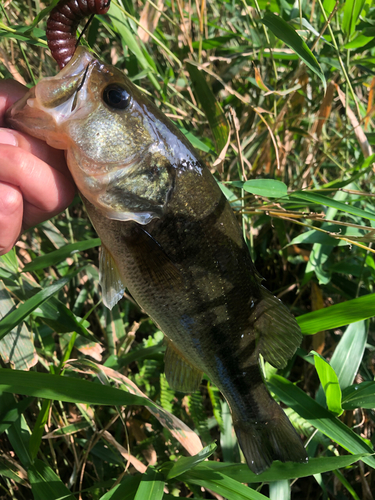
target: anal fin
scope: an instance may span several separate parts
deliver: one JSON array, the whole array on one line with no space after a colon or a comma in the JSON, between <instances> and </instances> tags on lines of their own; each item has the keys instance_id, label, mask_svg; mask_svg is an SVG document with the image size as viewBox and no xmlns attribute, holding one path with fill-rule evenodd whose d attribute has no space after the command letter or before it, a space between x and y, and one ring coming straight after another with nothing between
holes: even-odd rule
<instances>
[{"instance_id":1,"label":"anal fin","mask_svg":"<svg viewBox=\"0 0 375 500\"><path fill-rule=\"evenodd\" d=\"M254 324L254 328L259 337L259 350L267 362L277 368L282 368L286 366L287 362L294 354L302 339L302 336L300 328L294 317L283 303L265 288L261 286L262 300L256 304L255 309L252 313Z\"/></svg>"},{"instance_id":2,"label":"anal fin","mask_svg":"<svg viewBox=\"0 0 375 500\"><path fill-rule=\"evenodd\" d=\"M189 362L174 345L171 341L168 341L167 350L165 356L165 374L168 382L171 388L177 391L188 393L194 392L198 390L200 385L203 373L202 371L198 369Z\"/></svg>"},{"instance_id":3,"label":"anal fin","mask_svg":"<svg viewBox=\"0 0 375 500\"><path fill-rule=\"evenodd\" d=\"M104 305L110 309L112 309L117 302L122 298L125 290L125 286L121 278L116 264L112 255L106 247L102 245L100 254L99 267L99 281L101 286Z\"/></svg>"}]
</instances>

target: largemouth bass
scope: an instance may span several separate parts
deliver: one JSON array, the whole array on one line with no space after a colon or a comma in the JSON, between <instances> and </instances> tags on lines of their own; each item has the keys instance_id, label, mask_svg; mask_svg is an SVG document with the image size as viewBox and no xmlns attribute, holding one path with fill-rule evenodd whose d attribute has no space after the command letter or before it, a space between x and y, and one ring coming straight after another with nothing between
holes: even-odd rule
<instances>
[{"instance_id":1,"label":"largemouth bass","mask_svg":"<svg viewBox=\"0 0 375 500\"><path fill-rule=\"evenodd\" d=\"M118 69L100 62L84 48L78 48L72 60L57 76L43 79L10 109L8 116L11 126L44 140L54 148L66 150L67 162L93 225L102 241L100 264L100 280L104 303L110 308L120 300L126 287L138 303L160 327L166 337L165 373L170 386L177 391L190 392L198 389L204 371L220 390L229 404L237 437L250 469L258 474L270 466L273 460L305 462L307 458L302 442L280 406L272 399L264 384L259 365L259 354L278 369L284 367L301 342L301 332L294 318L282 303L262 286L235 216L215 180L185 137Z\"/></svg>"}]
</instances>

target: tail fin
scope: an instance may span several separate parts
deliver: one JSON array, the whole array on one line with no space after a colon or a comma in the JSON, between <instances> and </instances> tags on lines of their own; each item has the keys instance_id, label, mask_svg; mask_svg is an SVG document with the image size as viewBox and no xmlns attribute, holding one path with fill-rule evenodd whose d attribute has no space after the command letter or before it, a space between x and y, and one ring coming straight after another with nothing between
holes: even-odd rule
<instances>
[{"instance_id":1,"label":"tail fin","mask_svg":"<svg viewBox=\"0 0 375 500\"><path fill-rule=\"evenodd\" d=\"M259 474L268 469L274 460L308 463L308 459L306 451L300 438L280 406L275 403L277 407L274 417L267 422L244 423L240 422L234 423L236 434L241 448L245 456L248 466L255 474Z\"/></svg>"}]
</instances>

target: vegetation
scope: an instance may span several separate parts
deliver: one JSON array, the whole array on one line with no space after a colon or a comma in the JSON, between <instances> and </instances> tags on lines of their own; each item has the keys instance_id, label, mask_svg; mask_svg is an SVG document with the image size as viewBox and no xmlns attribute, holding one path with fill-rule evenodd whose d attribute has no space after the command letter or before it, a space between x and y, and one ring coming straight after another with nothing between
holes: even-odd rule
<instances>
[{"instance_id":1,"label":"vegetation","mask_svg":"<svg viewBox=\"0 0 375 500\"><path fill-rule=\"evenodd\" d=\"M305 438L310 461L308 465L274 464L268 471L257 477L242 463L228 410L217 389L205 378L200 392L189 396L171 391L163 374L163 345L161 332L128 295L110 312L101 304L98 286L98 240L77 198L65 213L26 232L14 250L0 258L0 435L0 498L135 500L184 498L269 499L373 499L375 484L373 446L375 439L375 382L374 289L375 272L373 243L375 236L373 123L375 80L375 9L371 0L207 0L114 0L108 15L93 19L84 41L104 60L122 68L186 134L210 166L242 223L257 269L266 279L266 286L280 297L297 317L305 337L300 349L284 370L277 372L265 363L264 370L270 390L284 406L293 424ZM7 0L0 5L0 75L30 84L57 71L45 44L45 22L54 2Z\"/></svg>"}]
</instances>

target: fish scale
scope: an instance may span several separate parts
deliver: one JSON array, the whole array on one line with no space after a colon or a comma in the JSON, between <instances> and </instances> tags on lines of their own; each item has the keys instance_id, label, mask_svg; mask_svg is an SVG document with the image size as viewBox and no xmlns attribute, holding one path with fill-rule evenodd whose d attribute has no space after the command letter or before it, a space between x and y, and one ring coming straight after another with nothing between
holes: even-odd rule
<instances>
[{"instance_id":1,"label":"fish scale","mask_svg":"<svg viewBox=\"0 0 375 500\"><path fill-rule=\"evenodd\" d=\"M238 221L215 180L188 141L164 115L116 68L99 62L86 49L78 48L73 58L57 76L43 79L9 110L8 119L12 126L44 140L53 147L66 150L68 166L93 225L101 239L100 276L104 304L111 308L120 300L126 287L138 303L160 327L166 338L165 373L170 386L177 391L192 392L198 389L204 371L228 401L237 437L249 466L257 475L270 466L273 460L305 462L307 458L302 442L281 408L270 396L263 381L259 365L259 354L277 368L282 368L293 355L302 338L298 324L283 304L261 285L261 279L252 261ZM109 100L115 88L116 103Z\"/></svg>"}]
</instances>

